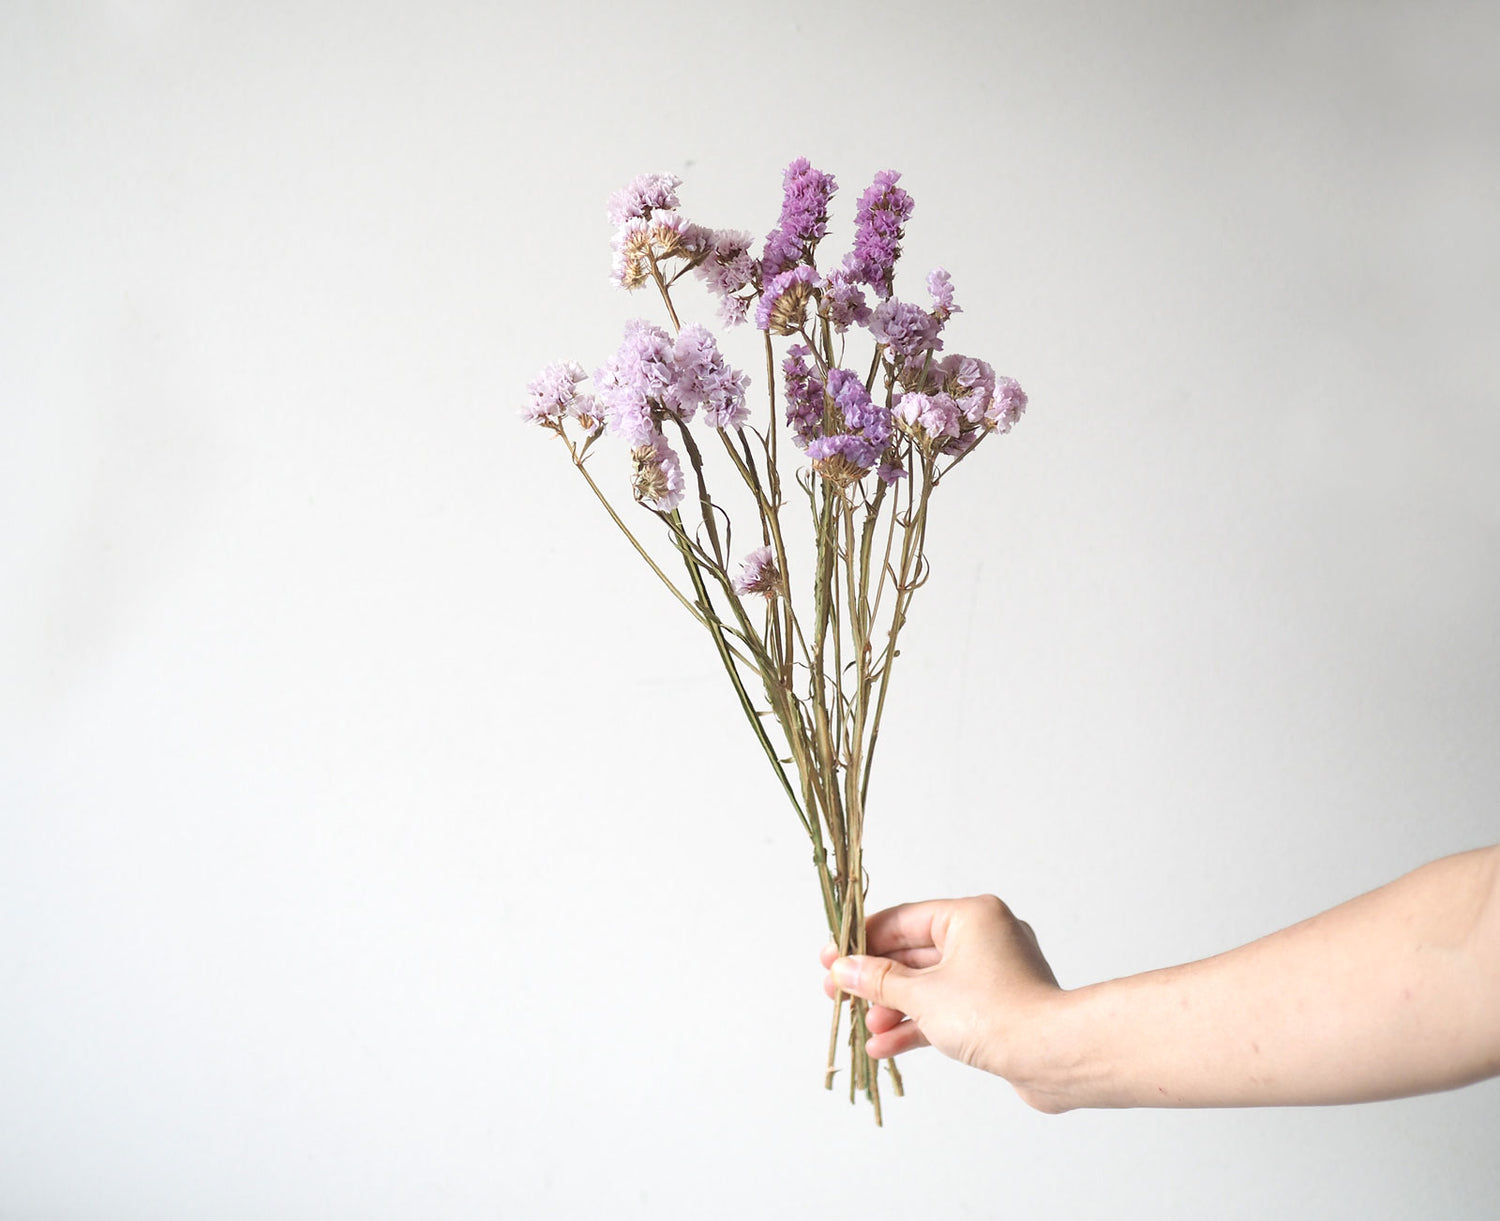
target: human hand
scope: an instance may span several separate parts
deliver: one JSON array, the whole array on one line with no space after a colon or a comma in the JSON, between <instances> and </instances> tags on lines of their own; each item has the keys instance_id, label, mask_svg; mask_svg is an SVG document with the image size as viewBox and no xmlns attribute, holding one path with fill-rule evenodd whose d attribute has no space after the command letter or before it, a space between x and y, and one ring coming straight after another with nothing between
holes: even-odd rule
<instances>
[{"instance_id":1,"label":"human hand","mask_svg":"<svg viewBox=\"0 0 1500 1221\"><path fill-rule=\"evenodd\" d=\"M886 1058L929 1044L944 1054L1007 1079L1026 1103L1048 1113L1066 1110L1070 1104L1048 1082L1048 1021L1064 996L1031 928L994 895L901 905L870 916L866 923L867 955L839 958L831 941L822 951L821 961L830 971L823 984L830 998L840 990L869 1000L867 1052L874 1058Z\"/></svg>"}]
</instances>

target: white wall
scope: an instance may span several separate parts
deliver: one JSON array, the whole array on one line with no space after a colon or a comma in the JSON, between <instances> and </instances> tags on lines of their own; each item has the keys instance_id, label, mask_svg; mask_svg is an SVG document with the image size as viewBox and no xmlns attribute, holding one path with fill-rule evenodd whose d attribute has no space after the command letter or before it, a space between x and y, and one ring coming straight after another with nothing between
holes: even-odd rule
<instances>
[{"instance_id":1,"label":"white wall","mask_svg":"<svg viewBox=\"0 0 1500 1221\"><path fill-rule=\"evenodd\" d=\"M1485 5L924 5L212 5L9 3L0 21L0 1125L0 1215L8 1218L790 1216L1491 1216L1500 1085L1359 1109L1036 1116L1000 1082L918 1052L884 1131L818 1087L827 1015L815 955L823 934L808 852L744 728L709 647L627 551L551 445L516 421L525 383L547 359L598 364L646 301L610 289L604 197L638 170L675 169L696 219L763 232L775 221L781 167L801 153L840 177L839 224L875 169L901 168L916 199L908 267L948 266L961 296L951 340L1023 380L1031 414L944 490L887 731L868 837L874 903L994 889L1034 923L1065 985L1212 954L1339 901L1431 858L1498 838L1500 234L1500 25Z\"/></svg>"}]
</instances>

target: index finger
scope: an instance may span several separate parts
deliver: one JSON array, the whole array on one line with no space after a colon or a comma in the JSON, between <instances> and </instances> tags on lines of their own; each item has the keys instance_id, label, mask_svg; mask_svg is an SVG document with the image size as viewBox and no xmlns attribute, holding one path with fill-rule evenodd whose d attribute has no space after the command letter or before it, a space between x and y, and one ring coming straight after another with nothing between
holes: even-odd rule
<instances>
[{"instance_id":1,"label":"index finger","mask_svg":"<svg viewBox=\"0 0 1500 1221\"><path fill-rule=\"evenodd\" d=\"M953 903L947 899L898 905L868 916L866 922L866 945L868 954L886 956L895 951L928 948L943 949Z\"/></svg>"}]
</instances>

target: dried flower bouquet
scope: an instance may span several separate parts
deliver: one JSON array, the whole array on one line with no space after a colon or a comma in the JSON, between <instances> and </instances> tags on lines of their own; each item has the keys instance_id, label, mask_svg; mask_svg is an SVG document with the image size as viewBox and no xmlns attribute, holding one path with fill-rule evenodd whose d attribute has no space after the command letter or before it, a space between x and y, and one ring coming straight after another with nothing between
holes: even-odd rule
<instances>
[{"instance_id":1,"label":"dried flower bouquet","mask_svg":"<svg viewBox=\"0 0 1500 1221\"><path fill-rule=\"evenodd\" d=\"M827 924L842 954L863 952L867 879L861 850L871 771L900 635L913 596L929 576L925 548L929 501L942 480L990 434L1008 432L1027 405L1022 388L981 359L943 352L943 328L958 309L946 270L928 275L929 308L893 296L893 274L913 202L893 171L880 172L856 205L854 246L836 267L820 272L815 261L837 183L800 158L786 168L781 218L755 258L748 233L700 226L681 215L675 175L645 173L609 199L616 285L656 288L673 330L639 320L628 322L620 349L594 373L592 395L579 389L587 376L576 363L549 365L531 384L525 418L560 437L579 473L641 557L712 639L747 720L811 842ZM728 327L752 323L764 336L767 411L752 423L747 377L727 362L708 328L680 322L672 288L689 272L702 279ZM603 435L629 446L631 494L662 528L676 559L664 567L621 516L589 471L589 460ZM850 997L850 1099L863 1092L881 1118L877 1065L867 1054L866 1002ZM833 1088L843 999L835 998L825 1083ZM733 519L709 485L726 478L745 508ZM741 555L734 546L735 522L756 544ZM848 350L861 331L873 341L873 352ZM679 560L687 577L685 589L666 573ZM887 1061L893 1088L902 1092L897 1065ZM783 483L783 462L794 465L792 488Z\"/></svg>"}]
</instances>

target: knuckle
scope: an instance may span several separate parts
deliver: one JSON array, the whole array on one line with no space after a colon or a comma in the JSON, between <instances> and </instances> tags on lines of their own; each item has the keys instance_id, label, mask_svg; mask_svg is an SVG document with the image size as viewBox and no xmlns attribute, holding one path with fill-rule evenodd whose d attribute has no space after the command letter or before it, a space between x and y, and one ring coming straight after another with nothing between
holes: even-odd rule
<instances>
[{"instance_id":1,"label":"knuckle","mask_svg":"<svg viewBox=\"0 0 1500 1221\"><path fill-rule=\"evenodd\" d=\"M1005 920L1014 918L1012 911L1004 901L994 894L984 894L972 898L966 902L976 917L988 920Z\"/></svg>"}]
</instances>

